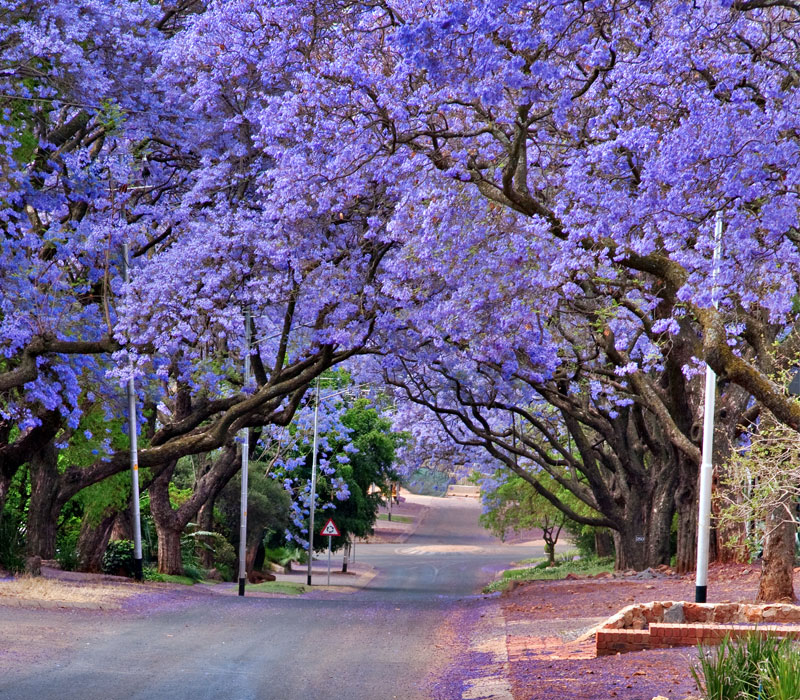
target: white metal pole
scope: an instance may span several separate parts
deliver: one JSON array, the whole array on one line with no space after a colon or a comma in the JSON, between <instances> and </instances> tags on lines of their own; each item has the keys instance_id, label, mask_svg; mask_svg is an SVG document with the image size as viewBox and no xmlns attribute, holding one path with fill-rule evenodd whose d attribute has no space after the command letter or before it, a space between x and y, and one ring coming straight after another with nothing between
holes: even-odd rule
<instances>
[{"instance_id":1,"label":"white metal pole","mask_svg":"<svg viewBox=\"0 0 800 700\"><path fill-rule=\"evenodd\" d=\"M134 579L141 581L143 577L140 507L140 497L138 463L138 435L135 386L132 363L131 361L131 374L127 383L128 417L130 445L131 480L132 490L131 509L133 529L134 547ZM129 246L126 242L123 247L123 262L124 280L126 285L130 285L130 259Z\"/></svg>"},{"instance_id":2,"label":"white metal pole","mask_svg":"<svg viewBox=\"0 0 800 700\"><path fill-rule=\"evenodd\" d=\"M247 517L248 479L249 455L249 428L243 428L241 435L242 450L241 457L241 483L240 506L240 531L239 554L239 587L238 592L239 596L244 596L245 592L246 572ZM243 389L249 385L250 373L251 333L250 313L248 308L245 312L245 330L246 348L244 362L244 370Z\"/></svg>"},{"instance_id":3,"label":"white metal pole","mask_svg":"<svg viewBox=\"0 0 800 700\"><path fill-rule=\"evenodd\" d=\"M331 547L332 537L330 534L328 537L328 544L327 548L328 562L327 581L327 585L330 586L331 566Z\"/></svg>"},{"instance_id":4,"label":"white metal pole","mask_svg":"<svg viewBox=\"0 0 800 700\"><path fill-rule=\"evenodd\" d=\"M705 603L707 598L707 583L709 556L711 499L711 490L713 471L713 443L716 382L716 374L707 364L705 387L702 456L700 475L697 555L696 578L696 602ZM715 242L712 273L712 302L715 308L719 308L716 297L717 277L721 253L722 227L723 223L722 212L718 211L716 215L715 228Z\"/></svg>"},{"instance_id":5,"label":"white metal pole","mask_svg":"<svg viewBox=\"0 0 800 700\"><path fill-rule=\"evenodd\" d=\"M320 378L317 377L314 415L313 424L312 468L311 482L309 526L308 537L309 544L308 553L307 585L312 586L312 562L313 558L314 524L317 470L318 430L318 412L320 396Z\"/></svg>"}]
</instances>

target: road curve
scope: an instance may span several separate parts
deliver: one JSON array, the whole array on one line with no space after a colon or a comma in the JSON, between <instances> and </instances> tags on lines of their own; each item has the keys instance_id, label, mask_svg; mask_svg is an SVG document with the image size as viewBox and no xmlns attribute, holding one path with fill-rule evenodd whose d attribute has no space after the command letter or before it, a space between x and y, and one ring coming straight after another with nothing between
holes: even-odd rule
<instances>
[{"instance_id":1,"label":"road curve","mask_svg":"<svg viewBox=\"0 0 800 700\"><path fill-rule=\"evenodd\" d=\"M366 700L388 699L413 700L434 697L461 697L458 688L432 690L434 683L453 662L460 649L448 625L496 570L516 559L541 554L541 547L510 547L489 536L478 524L479 505L471 498L432 499L426 519L406 544L359 545L357 558L377 568L378 574L363 590L347 595L317 591L300 598L264 598L190 594L134 614L74 612L68 615L0 606L0 640L4 625L31 624L50 630L57 651L38 659L4 664L0 687L1 700L153 700L260 700L329 699Z\"/></svg>"}]
</instances>

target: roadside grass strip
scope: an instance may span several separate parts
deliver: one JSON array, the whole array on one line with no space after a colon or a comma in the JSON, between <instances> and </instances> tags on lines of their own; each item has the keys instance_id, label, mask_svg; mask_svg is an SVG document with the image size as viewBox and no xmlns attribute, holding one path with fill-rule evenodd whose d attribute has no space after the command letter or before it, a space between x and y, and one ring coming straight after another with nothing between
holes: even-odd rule
<instances>
[{"instance_id":1,"label":"roadside grass strip","mask_svg":"<svg viewBox=\"0 0 800 700\"><path fill-rule=\"evenodd\" d=\"M181 575L172 575L155 572L153 573L147 573L144 580L155 582L177 584L191 586L198 582L190 577ZM213 583L209 581L203 583Z\"/></svg>"},{"instance_id":2,"label":"roadside grass strip","mask_svg":"<svg viewBox=\"0 0 800 700\"><path fill-rule=\"evenodd\" d=\"M256 592L271 593L290 595L299 595L307 592L311 589L307 585L288 581L269 581L258 584L247 585L247 590Z\"/></svg>"},{"instance_id":3,"label":"roadside grass strip","mask_svg":"<svg viewBox=\"0 0 800 700\"><path fill-rule=\"evenodd\" d=\"M397 515L393 515L391 522L406 523L414 523L414 518L409 516ZM389 521L388 514L382 513L378 515L377 519L383 521Z\"/></svg>"},{"instance_id":4,"label":"roadside grass strip","mask_svg":"<svg viewBox=\"0 0 800 700\"><path fill-rule=\"evenodd\" d=\"M80 607L89 604L101 605L105 608L118 608L121 601L141 591L134 586L93 584L82 583L78 584L39 577L21 576L11 580L0 581L0 602L7 601L35 603L44 602L52 603L75 604Z\"/></svg>"},{"instance_id":5,"label":"roadside grass strip","mask_svg":"<svg viewBox=\"0 0 800 700\"><path fill-rule=\"evenodd\" d=\"M574 561L556 561L554 566L549 566L544 558L534 566L526 568L516 568L505 570L499 578L484 587L483 592L490 593L506 590L513 581L552 580L562 579L571 573L582 576L591 576L599 573L612 571L614 563L612 557L602 558L581 559Z\"/></svg>"}]
</instances>

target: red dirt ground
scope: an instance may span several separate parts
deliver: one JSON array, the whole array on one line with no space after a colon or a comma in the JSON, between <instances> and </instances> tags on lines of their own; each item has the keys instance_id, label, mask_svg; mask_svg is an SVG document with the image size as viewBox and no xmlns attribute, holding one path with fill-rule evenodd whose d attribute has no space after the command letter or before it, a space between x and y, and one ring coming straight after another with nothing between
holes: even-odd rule
<instances>
[{"instance_id":1,"label":"red dirt ground","mask_svg":"<svg viewBox=\"0 0 800 700\"><path fill-rule=\"evenodd\" d=\"M657 600L694 601L694 574L685 576L672 575L648 580L635 580L631 578L592 579L529 582L502 596L501 603L508 630L507 644L513 693L516 700L588 700L614 698L621 700L650 700L659 695L674 700L700 696L689 670L698 653L692 648L642 651L594 658L594 635L583 641L575 639L594 618L610 616L631 603L643 603ZM723 565L710 567L707 602L753 602L757 593L760 570L758 566ZM800 573L795 571L795 591L800 590Z\"/></svg>"}]
</instances>

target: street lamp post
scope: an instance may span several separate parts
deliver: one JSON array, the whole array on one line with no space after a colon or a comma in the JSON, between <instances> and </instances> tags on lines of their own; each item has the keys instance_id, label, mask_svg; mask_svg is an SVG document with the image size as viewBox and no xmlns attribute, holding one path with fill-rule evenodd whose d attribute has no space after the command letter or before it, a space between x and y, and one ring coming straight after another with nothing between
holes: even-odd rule
<instances>
[{"instance_id":1,"label":"street lamp post","mask_svg":"<svg viewBox=\"0 0 800 700\"><path fill-rule=\"evenodd\" d=\"M318 375L316 385L316 393L313 426L312 471L310 501L309 532L308 566L307 571L307 585L312 586L312 564L313 556L314 524L316 489L317 467L318 437L318 411L320 400L320 378Z\"/></svg>"},{"instance_id":2,"label":"street lamp post","mask_svg":"<svg viewBox=\"0 0 800 700\"><path fill-rule=\"evenodd\" d=\"M711 486L713 471L713 443L716 382L716 374L707 363L706 371L702 455L700 474L696 583L696 602L706 603L710 534ZM712 287L712 302L715 308L719 308L716 296L716 281L721 254L722 212L716 212L715 230L715 244L713 256Z\"/></svg>"},{"instance_id":3,"label":"street lamp post","mask_svg":"<svg viewBox=\"0 0 800 700\"><path fill-rule=\"evenodd\" d=\"M143 578L140 509L140 498L138 465L137 422L135 387L132 362L130 368L131 373L128 379L127 385L128 417L130 445L131 481L132 489L131 510L133 525L134 551L134 578L140 582ZM126 242L123 247L123 263L124 281L126 285L130 285L130 259L129 246Z\"/></svg>"},{"instance_id":4,"label":"street lamp post","mask_svg":"<svg viewBox=\"0 0 800 700\"><path fill-rule=\"evenodd\" d=\"M315 507L317 472L318 442L318 410L320 402L320 378L318 375L316 386L315 408L314 412L313 427L312 468L310 503L309 528L309 541L307 575L307 585L312 586L312 566L313 552ZM346 393L352 389L356 389L365 386L365 384L360 384L325 396L326 399L342 394Z\"/></svg>"},{"instance_id":5,"label":"street lamp post","mask_svg":"<svg viewBox=\"0 0 800 700\"><path fill-rule=\"evenodd\" d=\"M246 550L248 479L249 455L249 430L246 426L242 431L241 476L240 513L239 571L238 584L238 595L243 597L245 593L246 571ZM251 333L250 313L248 308L245 312L245 321L246 327L245 331L246 347L244 362L244 372L243 389L249 384L250 372Z\"/></svg>"}]
</instances>

